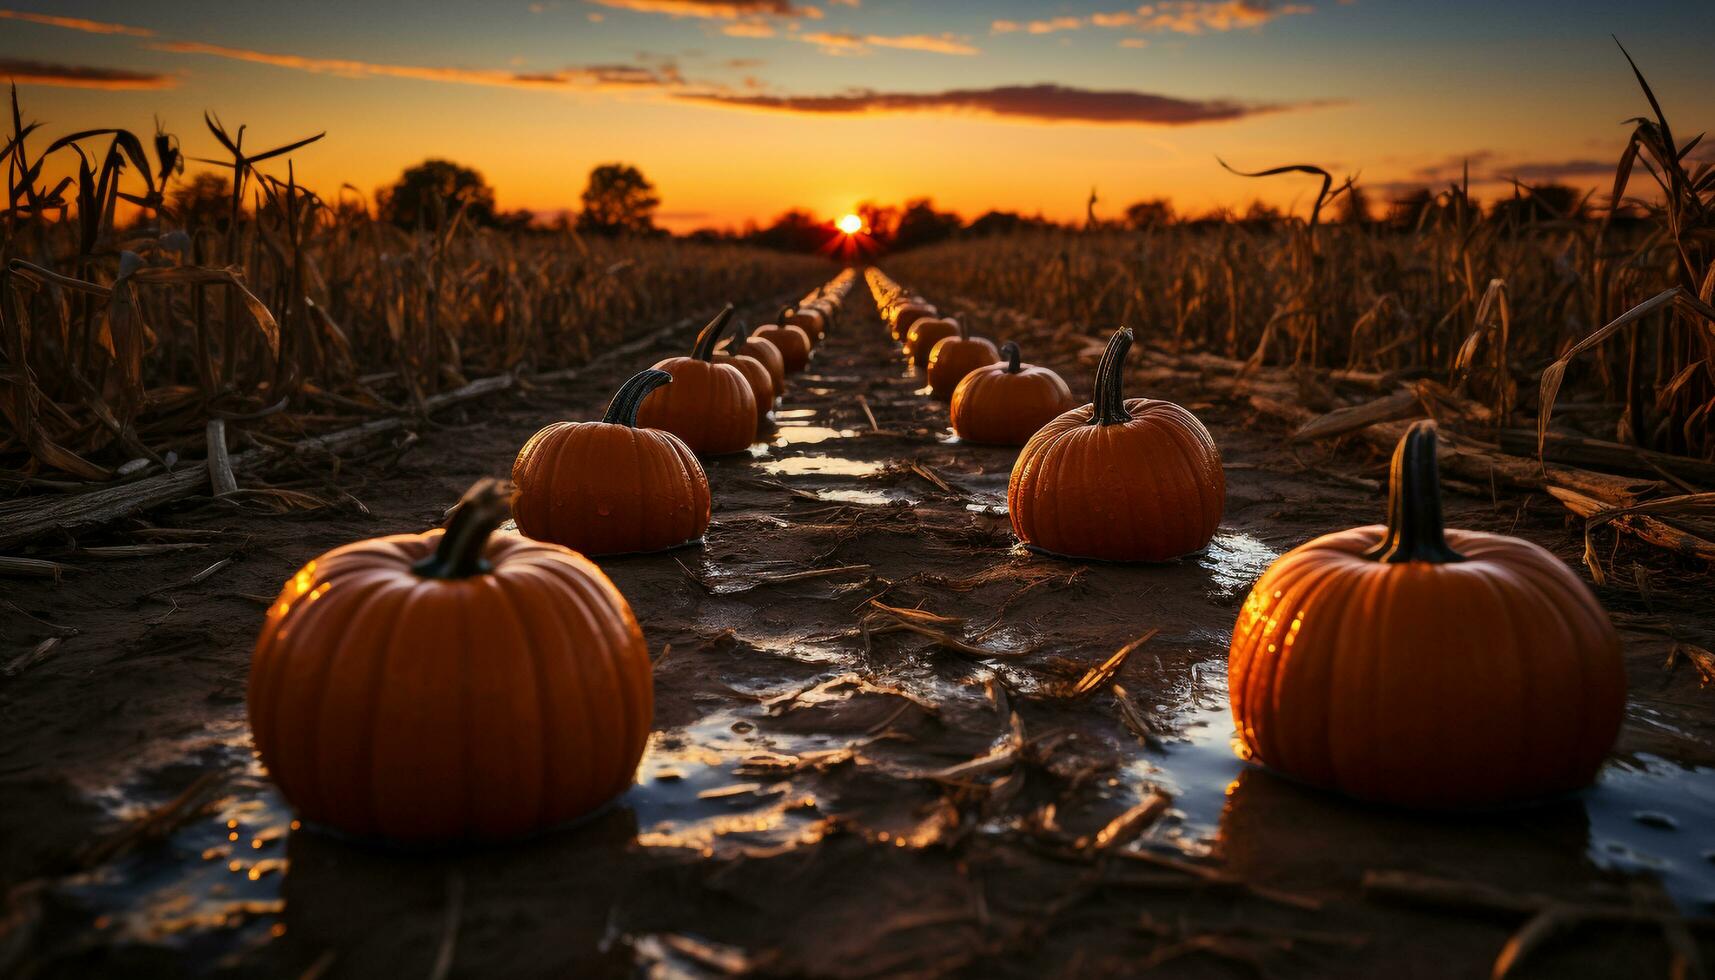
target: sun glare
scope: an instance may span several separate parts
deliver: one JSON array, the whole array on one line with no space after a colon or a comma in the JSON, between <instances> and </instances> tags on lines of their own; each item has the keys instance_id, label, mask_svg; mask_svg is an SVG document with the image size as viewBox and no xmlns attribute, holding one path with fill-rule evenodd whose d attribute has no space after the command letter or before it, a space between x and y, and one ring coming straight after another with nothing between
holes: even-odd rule
<instances>
[{"instance_id":1,"label":"sun glare","mask_svg":"<svg viewBox=\"0 0 1715 980\"><path fill-rule=\"evenodd\" d=\"M839 218L836 224L840 231L848 235L854 235L863 230L864 220L858 215L849 213Z\"/></svg>"}]
</instances>

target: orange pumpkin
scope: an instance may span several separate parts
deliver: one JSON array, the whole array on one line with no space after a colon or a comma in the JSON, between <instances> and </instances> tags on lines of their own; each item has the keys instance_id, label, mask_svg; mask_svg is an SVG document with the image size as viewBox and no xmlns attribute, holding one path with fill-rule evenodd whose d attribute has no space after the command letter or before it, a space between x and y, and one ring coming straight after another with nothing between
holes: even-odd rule
<instances>
[{"instance_id":1,"label":"orange pumpkin","mask_svg":"<svg viewBox=\"0 0 1715 980\"><path fill-rule=\"evenodd\" d=\"M784 360L779 349L771 342L756 337L740 322L734 329L733 336L716 349L731 354L741 354L755 359L765 367L771 379L771 394L768 403L771 407L774 401L784 396L786 389L786 373Z\"/></svg>"},{"instance_id":2,"label":"orange pumpkin","mask_svg":"<svg viewBox=\"0 0 1715 980\"><path fill-rule=\"evenodd\" d=\"M490 534L507 514L508 487L488 479L468 493L445 529L361 541L326 552L293 575L267 613L252 659L247 704L254 741L268 772L304 820L356 835L416 843L510 838L561 825L595 809L629 787L652 724L652 667L641 631L624 597L598 567L574 551L512 533Z\"/></svg>"},{"instance_id":3,"label":"orange pumpkin","mask_svg":"<svg viewBox=\"0 0 1715 980\"><path fill-rule=\"evenodd\" d=\"M949 402L956 387L973 370L996 363L1000 355L989 339L971 336L968 326L960 321L956 323L958 334L937 341L930 350L927 361L927 373L932 397Z\"/></svg>"},{"instance_id":4,"label":"orange pumpkin","mask_svg":"<svg viewBox=\"0 0 1715 980\"><path fill-rule=\"evenodd\" d=\"M781 311L779 318L781 322L759 326L750 333L752 337L770 342L780 350L786 372L795 373L802 371L808 364L812 343L809 337L801 327L785 322L792 312L789 308Z\"/></svg>"},{"instance_id":5,"label":"orange pumpkin","mask_svg":"<svg viewBox=\"0 0 1715 980\"><path fill-rule=\"evenodd\" d=\"M739 370L751 389L756 408L756 420L758 427L762 426L773 406L774 392L772 375L767 367L758 360L748 355L725 352L717 349L712 358L712 363L729 365Z\"/></svg>"},{"instance_id":6,"label":"orange pumpkin","mask_svg":"<svg viewBox=\"0 0 1715 980\"><path fill-rule=\"evenodd\" d=\"M1021 362L1018 344L1008 341L1000 350L1002 361L972 371L959 382L952 395L950 418L954 432L963 440L976 443L999 445L1022 445L1042 427L1076 404L1067 383L1053 370Z\"/></svg>"},{"instance_id":7,"label":"orange pumpkin","mask_svg":"<svg viewBox=\"0 0 1715 980\"><path fill-rule=\"evenodd\" d=\"M1569 567L1541 547L1515 537L1442 527L1434 424L1425 420L1408 429L1393 458L1388 525L1350 529L1312 540L1278 559L1255 585L1234 627L1229 660L1229 693L1237 731L1250 758L1304 781L1371 801L1436 809L1482 807L1533 800L1588 785L1616 738L1625 708L1625 677L1619 637L1600 604Z\"/></svg>"},{"instance_id":8,"label":"orange pumpkin","mask_svg":"<svg viewBox=\"0 0 1715 980\"><path fill-rule=\"evenodd\" d=\"M914 320L906 335L904 351L913 364L920 368L926 367L930 354L936 343L946 338L959 336L961 328L955 318L922 317Z\"/></svg>"},{"instance_id":9,"label":"orange pumpkin","mask_svg":"<svg viewBox=\"0 0 1715 980\"><path fill-rule=\"evenodd\" d=\"M667 372L651 369L632 377L619 389L600 422L557 422L539 431L523 446L511 470L516 492L511 510L521 532L533 538L562 545L592 556L657 551L701 540L709 524L711 505L710 492L702 466L688 446L669 431L636 427L639 404L651 391L674 380Z\"/></svg>"},{"instance_id":10,"label":"orange pumpkin","mask_svg":"<svg viewBox=\"0 0 1715 980\"><path fill-rule=\"evenodd\" d=\"M789 314L783 314L783 323L797 326L804 331L813 346L821 342L825 335L825 315L821 309L808 306L801 306Z\"/></svg>"},{"instance_id":11,"label":"orange pumpkin","mask_svg":"<svg viewBox=\"0 0 1715 980\"><path fill-rule=\"evenodd\" d=\"M713 363L714 344L733 312L729 303L699 334L691 356L666 358L653 366L673 376L674 384L650 391L643 400L637 416L640 425L675 433L698 455L720 455L746 451L755 435L759 418L756 402L750 383L736 366Z\"/></svg>"},{"instance_id":12,"label":"orange pumpkin","mask_svg":"<svg viewBox=\"0 0 1715 980\"><path fill-rule=\"evenodd\" d=\"M1064 556L1119 561L1161 561L1202 549L1211 540L1222 514L1225 484L1219 453L1207 429L1189 412L1171 401L1123 397L1123 360L1132 343L1132 331L1123 327L1115 333L1096 371L1094 402L1057 416L1028 440L1011 470L1008 495L1011 524L1022 542L1039 550Z\"/></svg>"},{"instance_id":13,"label":"orange pumpkin","mask_svg":"<svg viewBox=\"0 0 1715 980\"><path fill-rule=\"evenodd\" d=\"M886 313L886 319L892 338L897 342L907 342L909 329L919 319L935 316L938 312L937 308L918 297L906 297L896 305L890 305Z\"/></svg>"}]
</instances>

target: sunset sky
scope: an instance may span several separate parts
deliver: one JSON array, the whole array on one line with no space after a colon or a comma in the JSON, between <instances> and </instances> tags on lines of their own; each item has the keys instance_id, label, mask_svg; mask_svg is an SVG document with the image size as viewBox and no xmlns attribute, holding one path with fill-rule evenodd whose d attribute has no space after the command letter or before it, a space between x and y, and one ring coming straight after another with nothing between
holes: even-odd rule
<instances>
[{"instance_id":1,"label":"sunset sky","mask_svg":"<svg viewBox=\"0 0 1715 980\"><path fill-rule=\"evenodd\" d=\"M1609 181L1631 117L1647 109L1610 34L1618 35L1645 70L1682 137L1715 125L1715 1L1451 0L1068 2L853 0L528 0L512 3L382 0L259 4L191 0L169 4L101 2L38 3L0 8L0 79L16 78L26 119L42 120L50 136L102 125L153 133L157 117L191 155L218 155L200 117L209 109L259 148L327 130L325 140L294 155L299 180L329 196L344 182L371 193L408 165L434 155L476 167L495 186L501 207L550 212L573 206L593 164L634 162L658 185L666 227L733 226L799 205L831 218L859 203L927 196L970 217L994 206L1066 219L1081 216L1092 184L1109 217L1137 198L1165 196L1189 213L1261 199L1304 208L1311 185L1295 180L1246 181L1220 170L1216 154L1241 169L1304 162L1353 173L1381 200L1409 185L1455 178L1464 159L1492 198L1506 176L1597 186Z\"/></svg>"}]
</instances>

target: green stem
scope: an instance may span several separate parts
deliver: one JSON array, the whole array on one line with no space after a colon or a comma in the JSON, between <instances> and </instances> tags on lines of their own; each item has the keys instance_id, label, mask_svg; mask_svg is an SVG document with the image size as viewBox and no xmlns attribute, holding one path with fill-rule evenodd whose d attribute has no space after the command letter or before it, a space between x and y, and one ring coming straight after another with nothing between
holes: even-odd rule
<instances>
[{"instance_id":1,"label":"green stem","mask_svg":"<svg viewBox=\"0 0 1715 980\"><path fill-rule=\"evenodd\" d=\"M1130 421L1131 417L1125 406L1123 387L1124 360L1133 342L1133 333L1129 328L1121 327L1113 335L1097 369L1094 383L1092 424L1107 426Z\"/></svg>"},{"instance_id":2,"label":"green stem","mask_svg":"<svg viewBox=\"0 0 1715 980\"><path fill-rule=\"evenodd\" d=\"M1376 547L1365 553L1366 558L1387 563L1426 562L1439 564L1463 561L1464 556L1453 550L1445 541L1436 452L1436 427L1434 421L1422 420L1413 425L1399 443L1391 462L1389 514L1387 534Z\"/></svg>"},{"instance_id":3,"label":"green stem","mask_svg":"<svg viewBox=\"0 0 1715 980\"><path fill-rule=\"evenodd\" d=\"M422 578L439 580L456 580L487 573L493 568L483 555L491 533L510 515L511 488L510 483L487 477L471 487L458 504L434 552L414 565L412 570Z\"/></svg>"},{"instance_id":4,"label":"green stem","mask_svg":"<svg viewBox=\"0 0 1715 980\"><path fill-rule=\"evenodd\" d=\"M1007 363L1006 373L1013 374L1019 373L1021 369L1020 350L1015 342L1008 341L1002 345L1000 353Z\"/></svg>"},{"instance_id":5,"label":"green stem","mask_svg":"<svg viewBox=\"0 0 1715 980\"><path fill-rule=\"evenodd\" d=\"M703 361L710 361L717 341L725 329L727 322L733 317L734 305L729 302L699 333L693 349L692 356Z\"/></svg>"},{"instance_id":6,"label":"green stem","mask_svg":"<svg viewBox=\"0 0 1715 980\"><path fill-rule=\"evenodd\" d=\"M673 378L668 372L651 368L637 374L627 380L615 394L602 420L605 424L618 424L633 428L637 426L637 413L644 398L654 390L672 382Z\"/></svg>"}]
</instances>

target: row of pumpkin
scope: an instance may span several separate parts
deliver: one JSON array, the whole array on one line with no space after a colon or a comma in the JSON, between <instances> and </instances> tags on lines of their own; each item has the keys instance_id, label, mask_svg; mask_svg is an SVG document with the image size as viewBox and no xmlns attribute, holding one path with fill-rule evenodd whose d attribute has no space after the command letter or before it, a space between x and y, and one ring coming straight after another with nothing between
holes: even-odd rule
<instances>
[{"instance_id":1,"label":"row of pumpkin","mask_svg":"<svg viewBox=\"0 0 1715 980\"><path fill-rule=\"evenodd\" d=\"M1389 523L1324 534L1275 561L1250 592L1234 627L1229 650L1229 694L1241 755L1297 779L1370 801L1432 809L1482 808L1531 801L1578 788L1592 780L1618 734L1625 706L1625 675L1617 633L1599 602L1570 568L1543 548L1517 537L1443 527L1434 424L1422 421L1403 436L1391 466ZM1017 539L1039 552L1082 559L1159 562L1205 549L1219 525L1225 494L1224 468L1210 432L1190 411L1167 400L1124 397L1124 361L1134 338L1127 328L1116 331L1094 373L1092 402L1076 408L1064 380L1052 371L1020 363L1016 343L996 347L872 267L865 275L890 335L928 376L931 396L950 401L950 426L963 441L1022 446L1008 479L1008 511Z\"/></svg>"},{"instance_id":2,"label":"row of pumpkin","mask_svg":"<svg viewBox=\"0 0 1715 980\"><path fill-rule=\"evenodd\" d=\"M666 359L626 381L599 422L556 422L537 433L516 456L512 484L485 480L470 490L442 529L357 542L319 556L290 579L267 615L253 660L248 699L253 735L265 766L304 820L353 835L413 842L511 838L573 821L627 789L652 727L653 693L649 655L631 607L589 556L657 550L698 540L709 525L710 491L698 456L741 451L837 318L855 277L849 269L766 326L746 333L726 310L700 333L691 356ZM1363 799L1428 808L1491 807L1571 790L1591 780L1617 733L1625 697L1618 637L1602 608L1570 568L1539 547L1511 536L1442 529L1432 424L1414 426L1394 457L1389 523L1328 534L1281 556L1253 588L1231 638L1229 689L1242 754L1277 771ZM954 429L970 442L1024 443L1008 481L1010 519L1022 542L1042 552L1085 559L1162 561L1206 547L1220 519L1225 478L1211 434L1188 410L1163 400L1123 397L1123 362L1134 337L1120 328L1096 370L1093 402L1076 408L1060 376L1022 363L1009 343L950 383ZM974 338L955 322L930 329L936 310L872 269L868 277L886 326L928 370ZM495 533L511 512L521 533Z\"/></svg>"}]
</instances>

